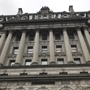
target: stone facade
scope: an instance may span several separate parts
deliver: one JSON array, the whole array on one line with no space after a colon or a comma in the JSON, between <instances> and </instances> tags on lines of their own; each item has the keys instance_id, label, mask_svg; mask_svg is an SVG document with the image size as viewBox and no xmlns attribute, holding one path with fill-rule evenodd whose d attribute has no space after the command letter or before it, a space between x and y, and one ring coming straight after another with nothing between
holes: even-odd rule
<instances>
[{"instance_id":1,"label":"stone facade","mask_svg":"<svg viewBox=\"0 0 90 90\"><path fill-rule=\"evenodd\" d=\"M0 16L0 90L90 90L90 11L86 12L75 12L72 5L69 8L69 12L64 11L62 12L55 12L51 11L48 7L42 7L39 12L35 13L31 13L29 14L27 13L23 14L23 12L21 8L18 9L18 13L15 15L8 15L4 16L4 15Z\"/></svg>"}]
</instances>

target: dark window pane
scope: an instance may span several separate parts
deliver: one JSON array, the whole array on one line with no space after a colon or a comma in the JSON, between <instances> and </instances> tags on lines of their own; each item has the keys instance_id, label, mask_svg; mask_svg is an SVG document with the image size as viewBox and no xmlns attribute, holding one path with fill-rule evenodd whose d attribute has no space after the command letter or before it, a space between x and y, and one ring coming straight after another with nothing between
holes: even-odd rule
<instances>
[{"instance_id":1,"label":"dark window pane","mask_svg":"<svg viewBox=\"0 0 90 90\"><path fill-rule=\"evenodd\" d=\"M74 62L77 64L81 64L80 58L74 58Z\"/></svg>"},{"instance_id":2,"label":"dark window pane","mask_svg":"<svg viewBox=\"0 0 90 90\"><path fill-rule=\"evenodd\" d=\"M47 59L42 59L41 62L42 65L47 65L48 64Z\"/></svg>"},{"instance_id":3,"label":"dark window pane","mask_svg":"<svg viewBox=\"0 0 90 90\"><path fill-rule=\"evenodd\" d=\"M58 58L57 60L57 64L64 64L64 59L62 58Z\"/></svg>"}]
</instances>

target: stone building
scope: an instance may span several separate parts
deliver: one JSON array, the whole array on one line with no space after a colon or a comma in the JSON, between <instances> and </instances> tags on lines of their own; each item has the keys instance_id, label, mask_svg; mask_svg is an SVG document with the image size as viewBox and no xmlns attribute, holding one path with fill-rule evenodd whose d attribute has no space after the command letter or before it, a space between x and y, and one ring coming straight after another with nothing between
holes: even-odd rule
<instances>
[{"instance_id":1,"label":"stone building","mask_svg":"<svg viewBox=\"0 0 90 90\"><path fill-rule=\"evenodd\" d=\"M90 11L86 12L74 12L73 7L74 6L69 6L69 12L64 11L62 12L55 12L51 11L48 7L42 7L39 12L35 13L24 13L23 15L23 12L21 8L18 9L18 13L15 15L4 15L0 16L0 90L90 90Z\"/></svg>"}]
</instances>

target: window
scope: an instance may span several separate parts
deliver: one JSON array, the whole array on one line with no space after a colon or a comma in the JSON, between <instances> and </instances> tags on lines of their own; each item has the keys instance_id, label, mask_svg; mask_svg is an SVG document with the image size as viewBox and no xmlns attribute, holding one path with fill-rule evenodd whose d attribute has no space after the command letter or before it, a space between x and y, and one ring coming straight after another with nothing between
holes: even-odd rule
<instances>
[{"instance_id":1,"label":"window","mask_svg":"<svg viewBox=\"0 0 90 90\"><path fill-rule=\"evenodd\" d=\"M61 45L57 45L56 48L56 52L62 52L62 46Z\"/></svg>"},{"instance_id":2,"label":"window","mask_svg":"<svg viewBox=\"0 0 90 90\"><path fill-rule=\"evenodd\" d=\"M42 53L46 53L47 51L47 46L42 46Z\"/></svg>"},{"instance_id":3,"label":"window","mask_svg":"<svg viewBox=\"0 0 90 90\"><path fill-rule=\"evenodd\" d=\"M29 37L29 41L34 41L34 35L30 35Z\"/></svg>"},{"instance_id":4,"label":"window","mask_svg":"<svg viewBox=\"0 0 90 90\"><path fill-rule=\"evenodd\" d=\"M48 64L47 59L42 59L41 61L41 65L47 65Z\"/></svg>"},{"instance_id":5,"label":"window","mask_svg":"<svg viewBox=\"0 0 90 90\"><path fill-rule=\"evenodd\" d=\"M31 45L29 48L28 46L27 52L29 53L33 53L33 47Z\"/></svg>"},{"instance_id":6,"label":"window","mask_svg":"<svg viewBox=\"0 0 90 90\"><path fill-rule=\"evenodd\" d=\"M55 34L55 40L60 40L60 34Z\"/></svg>"},{"instance_id":7,"label":"window","mask_svg":"<svg viewBox=\"0 0 90 90\"><path fill-rule=\"evenodd\" d=\"M74 62L77 64L81 64L80 58L74 58Z\"/></svg>"},{"instance_id":8,"label":"window","mask_svg":"<svg viewBox=\"0 0 90 90\"><path fill-rule=\"evenodd\" d=\"M17 54L18 52L18 47L14 47L13 50L13 54Z\"/></svg>"},{"instance_id":9,"label":"window","mask_svg":"<svg viewBox=\"0 0 90 90\"><path fill-rule=\"evenodd\" d=\"M57 64L64 64L64 59L62 58L58 58L57 60Z\"/></svg>"},{"instance_id":10,"label":"window","mask_svg":"<svg viewBox=\"0 0 90 90\"><path fill-rule=\"evenodd\" d=\"M16 37L16 41L20 41L21 37L22 36L18 35Z\"/></svg>"},{"instance_id":11,"label":"window","mask_svg":"<svg viewBox=\"0 0 90 90\"><path fill-rule=\"evenodd\" d=\"M43 15L43 18L46 19L47 19L47 15Z\"/></svg>"},{"instance_id":12,"label":"window","mask_svg":"<svg viewBox=\"0 0 90 90\"><path fill-rule=\"evenodd\" d=\"M15 60L10 60L9 65L11 66L15 64Z\"/></svg>"},{"instance_id":13,"label":"window","mask_svg":"<svg viewBox=\"0 0 90 90\"><path fill-rule=\"evenodd\" d=\"M75 39L74 36L74 34L73 33L69 33L69 35L68 33L69 39Z\"/></svg>"},{"instance_id":14,"label":"window","mask_svg":"<svg viewBox=\"0 0 90 90\"><path fill-rule=\"evenodd\" d=\"M42 40L47 40L47 35L46 34L42 34Z\"/></svg>"},{"instance_id":15,"label":"window","mask_svg":"<svg viewBox=\"0 0 90 90\"><path fill-rule=\"evenodd\" d=\"M31 61L32 60L29 59L25 60L25 64L26 66L30 66L31 65Z\"/></svg>"},{"instance_id":16,"label":"window","mask_svg":"<svg viewBox=\"0 0 90 90\"><path fill-rule=\"evenodd\" d=\"M77 48L76 45L71 45L71 52L77 52Z\"/></svg>"}]
</instances>

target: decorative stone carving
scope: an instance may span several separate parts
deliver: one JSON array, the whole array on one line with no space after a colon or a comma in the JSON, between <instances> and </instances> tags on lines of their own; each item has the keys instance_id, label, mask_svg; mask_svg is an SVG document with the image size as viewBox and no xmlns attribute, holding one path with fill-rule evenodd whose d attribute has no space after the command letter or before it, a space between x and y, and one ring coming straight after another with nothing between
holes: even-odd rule
<instances>
[{"instance_id":1,"label":"decorative stone carving","mask_svg":"<svg viewBox=\"0 0 90 90\"><path fill-rule=\"evenodd\" d=\"M70 83L70 81L61 81L61 83L65 85L69 85Z\"/></svg>"},{"instance_id":2,"label":"decorative stone carving","mask_svg":"<svg viewBox=\"0 0 90 90\"><path fill-rule=\"evenodd\" d=\"M50 90L44 86L40 87L42 88L36 89L39 90Z\"/></svg>"},{"instance_id":3,"label":"decorative stone carving","mask_svg":"<svg viewBox=\"0 0 90 90\"><path fill-rule=\"evenodd\" d=\"M65 52L55 52L55 56L66 56Z\"/></svg>"},{"instance_id":4,"label":"decorative stone carving","mask_svg":"<svg viewBox=\"0 0 90 90\"><path fill-rule=\"evenodd\" d=\"M69 18L70 14L69 16L68 12L64 11L61 13L61 18Z\"/></svg>"},{"instance_id":5,"label":"decorative stone carving","mask_svg":"<svg viewBox=\"0 0 90 90\"><path fill-rule=\"evenodd\" d=\"M40 40L41 45L48 45L49 43L50 42L46 40L42 40L41 42Z\"/></svg>"},{"instance_id":6,"label":"decorative stone carving","mask_svg":"<svg viewBox=\"0 0 90 90\"><path fill-rule=\"evenodd\" d=\"M33 53L24 53L23 57L33 57Z\"/></svg>"},{"instance_id":7,"label":"decorative stone carving","mask_svg":"<svg viewBox=\"0 0 90 90\"><path fill-rule=\"evenodd\" d=\"M11 87L16 87L17 86L17 82L8 82L8 85L6 86Z\"/></svg>"},{"instance_id":8,"label":"decorative stone carving","mask_svg":"<svg viewBox=\"0 0 90 90\"><path fill-rule=\"evenodd\" d=\"M55 40L55 42L54 40L55 44L63 44L64 41L62 40Z\"/></svg>"},{"instance_id":9,"label":"decorative stone carving","mask_svg":"<svg viewBox=\"0 0 90 90\"><path fill-rule=\"evenodd\" d=\"M40 58L42 55L43 57L50 56L49 52L45 52L47 53L41 53L39 54Z\"/></svg>"},{"instance_id":10,"label":"decorative stone carving","mask_svg":"<svg viewBox=\"0 0 90 90\"><path fill-rule=\"evenodd\" d=\"M72 52L72 56L82 56L82 53L80 52Z\"/></svg>"},{"instance_id":11,"label":"decorative stone carving","mask_svg":"<svg viewBox=\"0 0 90 90\"><path fill-rule=\"evenodd\" d=\"M72 39L68 41L71 43L69 44L77 44L78 42L78 40L74 40Z\"/></svg>"},{"instance_id":12,"label":"decorative stone carving","mask_svg":"<svg viewBox=\"0 0 90 90\"><path fill-rule=\"evenodd\" d=\"M0 22L3 21L4 21L4 16L2 16L4 15L0 16Z\"/></svg>"},{"instance_id":13,"label":"decorative stone carving","mask_svg":"<svg viewBox=\"0 0 90 90\"><path fill-rule=\"evenodd\" d=\"M67 86L64 87L59 90L73 90L73 89Z\"/></svg>"},{"instance_id":14,"label":"decorative stone carving","mask_svg":"<svg viewBox=\"0 0 90 90\"><path fill-rule=\"evenodd\" d=\"M28 45L34 45L34 41L29 41L25 43Z\"/></svg>"},{"instance_id":15,"label":"decorative stone carving","mask_svg":"<svg viewBox=\"0 0 90 90\"><path fill-rule=\"evenodd\" d=\"M17 55L15 54L10 54L9 53L8 58L16 58Z\"/></svg>"},{"instance_id":16,"label":"decorative stone carving","mask_svg":"<svg viewBox=\"0 0 90 90\"><path fill-rule=\"evenodd\" d=\"M22 87L18 87L20 88L14 89L17 90L26 90Z\"/></svg>"},{"instance_id":17,"label":"decorative stone carving","mask_svg":"<svg viewBox=\"0 0 90 90\"><path fill-rule=\"evenodd\" d=\"M13 45L21 43L19 42L21 41L19 41L12 42Z\"/></svg>"},{"instance_id":18,"label":"decorative stone carving","mask_svg":"<svg viewBox=\"0 0 90 90\"><path fill-rule=\"evenodd\" d=\"M6 87L7 86L7 82L0 82L0 87Z\"/></svg>"}]
</instances>

